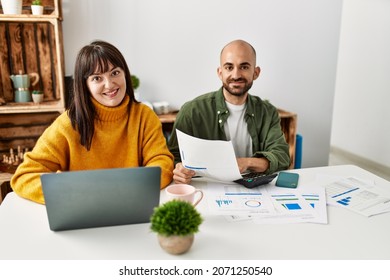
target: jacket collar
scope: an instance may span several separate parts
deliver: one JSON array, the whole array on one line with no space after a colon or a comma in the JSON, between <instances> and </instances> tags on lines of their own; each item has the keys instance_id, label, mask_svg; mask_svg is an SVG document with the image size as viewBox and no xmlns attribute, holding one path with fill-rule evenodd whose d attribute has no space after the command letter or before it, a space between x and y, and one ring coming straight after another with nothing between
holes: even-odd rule
<instances>
[{"instance_id":1,"label":"jacket collar","mask_svg":"<svg viewBox=\"0 0 390 280\"><path fill-rule=\"evenodd\" d=\"M220 125L223 125L226 121L229 116L229 112L227 107L223 93L223 87L221 87L216 93L216 105L217 113L219 116L219 120ZM254 117L255 113L255 105L260 101L262 101L260 99L253 96L248 93L247 98L247 102L246 100L247 105L246 109L245 118L246 119L250 117Z\"/></svg>"}]
</instances>

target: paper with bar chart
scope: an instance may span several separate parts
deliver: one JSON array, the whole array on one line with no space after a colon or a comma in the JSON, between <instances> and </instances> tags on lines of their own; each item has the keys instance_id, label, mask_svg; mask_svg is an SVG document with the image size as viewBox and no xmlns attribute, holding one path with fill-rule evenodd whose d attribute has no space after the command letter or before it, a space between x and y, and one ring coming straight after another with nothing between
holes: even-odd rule
<instances>
[{"instance_id":1,"label":"paper with bar chart","mask_svg":"<svg viewBox=\"0 0 390 280\"><path fill-rule=\"evenodd\" d=\"M390 198L381 194L371 185L357 178L350 177L338 180L325 186L328 204L345 208L368 217L390 211Z\"/></svg>"},{"instance_id":2,"label":"paper with bar chart","mask_svg":"<svg viewBox=\"0 0 390 280\"><path fill-rule=\"evenodd\" d=\"M305 192L302 192L295 189L285 189L272 186L247 189L239 185L233 185L213 184L209 183L206 189L205 189L208 207L211 214L218 215L224 215L228 221L235 221L251 220L258 224L293 223L311 222L314 223L327 223L327 218L325 194L324 188L313 188Z\"/></svg>"},{"instance_id":3,"label":"paper with bar chart","mask_svg":"<svg viewBox=\"0 0 390 280\"><path fill-rule=\"evenodd\" d=\"M219 185L207 188L207 195L210 212L216 215L238 215L236 214L244 215L267 214L275 213L275 209L266 191L264 192L256 188L248 189L238 184L224 185Z\"/></svg>"},{"instance_id":4,"label":"paper with bar chart","mask_svg":"<svg viewBox=\"0 0 390 280\"><path fill-rule=\"evenodd\" d=\"M306 188L294 189L283 189L270 186L266 188L276 210L277 214L272 216L271 215L260 217L254 217L254 222L259 224L272 223L303 223L305 222L326 224L328 222L327 217L325 190L320 187L311 186Z\"/></svg>"}]
</instances>

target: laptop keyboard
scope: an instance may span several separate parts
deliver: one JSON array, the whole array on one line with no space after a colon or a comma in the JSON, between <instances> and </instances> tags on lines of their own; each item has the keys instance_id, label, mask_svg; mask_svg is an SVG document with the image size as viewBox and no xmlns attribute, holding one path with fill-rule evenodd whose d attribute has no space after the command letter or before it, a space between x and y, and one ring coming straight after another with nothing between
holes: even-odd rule
<instances>
[{"instance_id":1,"label":"laptop keyboard","mask_svg":"<svg viewBox=\"0 0 390 280\"><path fill-rule=\"evenodd\" d=\"M268 174L256 172L254 172L250 173L244 174L242 179L235 180L234 182L235 182L244 186L248 188L253 188L262 185L267 184L273 180L277 175L277 173L272 174Z\"/></svg>"}]
</instances>

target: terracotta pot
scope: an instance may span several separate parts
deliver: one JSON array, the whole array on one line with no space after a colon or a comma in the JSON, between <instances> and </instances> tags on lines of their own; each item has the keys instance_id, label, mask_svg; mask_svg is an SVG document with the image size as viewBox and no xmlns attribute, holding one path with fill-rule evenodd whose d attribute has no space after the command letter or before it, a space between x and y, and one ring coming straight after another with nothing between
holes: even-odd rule
<instances>
[{"instance_id":1,"label":"terracotta pot","mask_svg":"<svg viewBox=\"0 0 390 280\"><path fill-rule=\"evenodd\" d=\"M194 235L192 234L190 235L183 236L171 235L173 236L168 236L158 235L158 240L161 247L163 249L167 252L171 254L177 255L182 254L188 251L191 247L193 243L194 239Z\"/></svg>"}]
</instances>

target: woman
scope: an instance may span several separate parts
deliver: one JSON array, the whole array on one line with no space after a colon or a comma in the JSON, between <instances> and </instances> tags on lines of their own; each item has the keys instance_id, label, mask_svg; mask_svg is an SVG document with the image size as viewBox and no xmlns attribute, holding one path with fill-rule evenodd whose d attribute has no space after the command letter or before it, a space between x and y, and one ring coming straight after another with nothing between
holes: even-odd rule
<instances>
[{"instance_id":1,"label":"woman","mask_svg":"<svg viewBox=\"0 0 390 280\"><path fill-rule=\"evenodd\" d=\"M23 163L19 166L11 180L12 189L20 196L44 204L44 199L41 186L40 174L51 172L146 166L160 166L162 171L161 178L161 188L166 186L172 181L173 157L167 148L160 121L154 112L147 106L135 100L131 79L131 75L124 57L116 47L104 41L95 41L80 50L75 63L73 99L68 111L64 112L49 126L38 140L33 150L25 155Z\"/></svg>"}]
</instances>

